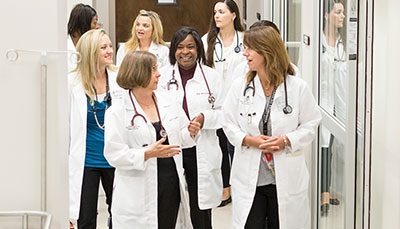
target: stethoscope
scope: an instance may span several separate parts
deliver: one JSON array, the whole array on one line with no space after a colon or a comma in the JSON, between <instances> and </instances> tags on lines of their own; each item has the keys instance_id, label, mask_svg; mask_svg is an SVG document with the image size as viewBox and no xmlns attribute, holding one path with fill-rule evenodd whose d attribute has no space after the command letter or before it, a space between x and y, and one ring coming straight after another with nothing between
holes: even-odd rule
<instances>
[{"instance_id":1,"label":"stethoscope","mask_svg":"<svg viewBox=\"0 0 400 229\"><path fill-rule=\"evenodd\" d=\"M146 124L147 122L147 121L145 117L137 111L135 104L133 100L132 95L133 93L131 89L129 89L128 94L129 92L130 99L132 103L135 113L132 118L131 121L131 126L134 127L135 127L135 119L138 117L142 118L145 122ZM161 128L159 133L162 138L167 137L167 133L162 123L158 107L155 97L154 93L152 96L152 98L154 102L159 120Z\"/></svg>"},{"instance_id":2,"label":"stethoscope","mask_svg":"<svg viewBox=\"0 0 400 229\"><path fill-rule=\"evenodd\" d=\"M216 58L215 62L223 62L227 60L224 58L223 57L223 46L221 41L217 35L217 42L216 40L215 45L219 44L220 46L221 51L221 55L219 56L216 50L216 48L214 48L214 50ZM241 43L239 43L239 36L237 31L235 31L236 37L236 47L234 49L235 53L239 53L241 50Z\"/></svg>"},{"instance_id":3,"label":"stethoscope","mask_svg":"<svg viewBox=\"0 0 400 229\"><path fill-rule=\"evenodd\" d=\"M205 76L204 72L200 63L199 62L199 66L202 73L202 75L206 84L208 91L209 95L208 97L208 101L212 106L213 109L216 100L211 91L209 87L208 82ZM167 85L168 92L171 89L170 85L174 85L176 86L176 90L178 90L178 82L175 78L175 66L173 66L172 77L168 82Z\"/></svg>"},{"instance_id":4,"label":"stethoscope","mask_svg":"<svg viewBox=\"0 0 400 229\"><path fill-rule=\"evenodd\" d=\"M341 38L339 38L336 45L336 54L338 55L335 55L334 60L336 62L345 62L345 55L344 46L343 42ZM322 48L322 53L323 53L327 52L327 49L323 43Z\"/></svg>"},{"instance_id":5,"label":"stethoscope","mask_svg":"<svg viewBox=\"0 0 400 229\"><path fill-rule=\"evenodd\" d=\"M285 107L282 109L284 114L288 114L292 113L293 108L288 104L287 88L286 81L286 75L284 78L284 82L285 100ZM251 82L251 86L250 83L246 85L246 86L243 92L243 96L245 97L247 93L248 90L252 90L252 95L254 98L255 94L255 87L254 78ZM249 96L248 97L247 95L246 100L249 100ZM274 91L277 89L274 86ZM274 93L273 91L273 95Z\"/></svg>"},{"instance_id":6,"label":"stethoscope","mask_svg":"<svg viewBox=\"0 0 400 229\"><path fill-rule=\"evenodd\" d=\"M101 110L98 109L98 103L95 102L97 101L98 101L98 97L96 89L94 85L92 84L93 89L94 89L96 100L96 101L94 101L94 106L91 105L91 101L90 97L86 94L87 100L89 104L89 105L92 109L93 110L88 112L94 112L94 117L97 125L100 129L105 130L105 124L101 125L100 124L97 117L97 112ZM110 105L111 107L112 99L109 92L109 87L108 74L106 70L106 95L103 100L106 104L105 109L106 111Z\"/></svg>"}]
</instances>

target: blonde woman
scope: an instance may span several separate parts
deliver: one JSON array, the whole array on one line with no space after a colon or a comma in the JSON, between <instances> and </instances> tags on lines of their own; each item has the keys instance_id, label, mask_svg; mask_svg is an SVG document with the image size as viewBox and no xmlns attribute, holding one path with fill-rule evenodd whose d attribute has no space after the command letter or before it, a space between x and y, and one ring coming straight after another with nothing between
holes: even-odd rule
<instances>
[{"instance_id":1,"label":"blonde woman","mask_svg":"<svg viewBox=\"0 0 400 229\"><path fill-rule=\"evenodd\" d=\"M114 169L106 160L103 154L104 146L104 116L105 112L112 104L111 92L120 89L116 83L116 68L113 64L113 49L110 40L105 31L96 29L86 32L79 40L76 47L82 58L77 67L69 76L70 127L69 171L70 193L70 218L78 221L78 228L96 228L97 206L100 179L106 195L106 201L109 207L110 212L114 173Z\"/></svg>"},{"instance_id":2,"label":"blonde woman","mask_svg":"<svg viewBox=\"0 0 400 229\"><path fill-rule=\"evenodd\" d=\"M161 20L159 16L156 12L144 10L141 10L133 23L131 33L131 38L124 44L120 46L117 52L116 62L119 67L124 57L128 52L136 50L147 51L154 54L157 58L158 65L160 68L168 64L168 54L169 50L165 43L163 39L163 28Z\"/></svg>"}]
</instances>

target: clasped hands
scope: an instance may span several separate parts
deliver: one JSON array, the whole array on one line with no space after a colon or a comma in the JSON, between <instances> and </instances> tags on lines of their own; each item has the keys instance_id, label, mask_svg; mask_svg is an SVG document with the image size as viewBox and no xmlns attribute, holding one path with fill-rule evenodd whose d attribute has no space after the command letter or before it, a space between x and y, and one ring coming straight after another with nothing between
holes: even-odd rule
<instances>
[{"instance_id":1,"label":"clasped hands","mask_svg":"<svg viewBox=\"0 0 400 229\"><path fill-rule=\"evenodd\" d=\"M253 147L260 149L263 153L275 153L283 149L284 149L285 145L284 140L282 136L278 137L274 137L263 135L260 135L256 136L245 136L241 145Z\"/></svg>"}]
</instances>

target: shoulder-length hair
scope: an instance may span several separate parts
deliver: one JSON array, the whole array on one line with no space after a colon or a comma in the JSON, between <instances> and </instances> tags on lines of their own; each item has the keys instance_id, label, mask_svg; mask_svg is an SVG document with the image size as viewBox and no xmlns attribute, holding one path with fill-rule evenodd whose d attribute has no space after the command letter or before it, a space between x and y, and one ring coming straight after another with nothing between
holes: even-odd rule
<instances>
[{"instance_id":1,"label":"shoulder-length hair","mask_svg":"<svg viewBox=\"0 0 400 229\"><path fill-rule=\"evenodd\" d=\"M150 82L153 68L157 63L157 57L153 54L147 51L131 51L125 56L120 66L116 81L119 86L127 90L132 89L138 87L143 87L143 88L147 87Z\"/></svg>"},{"instance_id":2,"label":"shoulder-length hair","mask_svg":"<svg viewBox=\"0 0 400 229\"><path fill-rule=\"evenodd\" d=\"M86 5L81 3L76 5L75 5L70 14L70 15L67 28L67 34L73 37L76 33L79 37L80 36L91 29L91 24L92 20L97 14L96 10L92 7L90 5Z\"/></svg>"},{"instance_id":3,"label":"shoulder-length hair","mask_svg":"<svg viewBox=\"0 0 400 229\"><path fill-rule=\"evenodd\" d=\"M125 47L125 52L133 51L136 50L139 45L139 39L137 35L136 28L140 15L141 16L149 17L151 20L153 30L151 39L155 44L166 45L163 39L163 28L162 23L160 17L156 12L144 10L142 8L133 23L131 31L131 38L126 42Z\"/></svg>"},{"instance_id":4,"label":"shoulder-length hair","mask_svg":"<svg viewBox=\"0 0 400 229\"><path fill-rule=\"evenodd\" d=\"M269 74L270 78L270 83L275 86L279 86L283 82L284 78L287 74L291 75L295 74L293 67L291 65L290 60L283 42L279 34L274 28L270 27L263 26L253 28L244 32L244 40L243 42L245 46L255 51L264 57L265 65L265 71ZM254 71L249 71L246 75L247 83L249 83L253 80L257 73Z\"/></svg>"},{"instance_id":5,"label":"shoulder-length hair","mask_svg":"<svg viewBox=\"0 0 400 229\"><path fill-rule=\"evenodd\" d=\"M185 40L188 35L192 35L195 41L197 49L197 59L196 61L200 63L205 64L205 57L204 46L200 36L197 31L193 28L191 27L184 26L180 28L174 33L174 34L172 38L170 47L169 56L170 64L173 65L177 62L176 61L175 55L178 45L184 40Z\"/></svg>"},{"instance_id":6,"label":"shoulder-length hair","mask_svg":"<svg viewBox=\"0 0 400 229\"><path fill-rule=\"evenodd\" d=\"M213 67L214 65L214 56L215 42L219 32L219 28L216 27L216 24L214 16L214 7L213 9L213 13L211 17L210 24L207 37L207 43L208 45L206 53L206 65ZM234 26L235 30L242 32L244 29L240 19L240 13L237 4L232 0L216 0L213 6L215 7L216 4L220 2L224 3L228 6L227 7L231 13L235 13L236 16L234 20Z\"/></svg>"},{"instance_id":7,"label":"shoulder-length hair","mask_svg":"<svg viewBox=\"0 0 400 229\"><path fill-rule=\"evenodd\" d=\"M100 43L103 36L108 34L102 29L95 29L89 31L82 35L77 44L76 49L81 55L80 61L77 65L75 70L80 78L83 87L86 94L90 97L92 102L94 98L95 94L93 84L96 78L96 74L100 71L99 61L100 63ZM114 71L117 69L114 65L108 65L107 69Z\"/></svg>"}]
</instances>

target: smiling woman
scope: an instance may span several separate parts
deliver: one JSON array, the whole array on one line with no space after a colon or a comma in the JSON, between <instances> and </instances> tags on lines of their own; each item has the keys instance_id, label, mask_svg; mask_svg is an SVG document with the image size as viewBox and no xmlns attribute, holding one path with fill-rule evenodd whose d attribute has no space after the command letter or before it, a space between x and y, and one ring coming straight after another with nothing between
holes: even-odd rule
<instances>
[{"instance_id":1,"label":"smiling woman","mask_svg":"<svg viewBox=\"0 0 400 229\"><path fill-rule=\"evenodd\" d=\"M70 219L78 219L78 228L96 228L97 205L99 184L101 180L107 198L106 201L109 207L110 216L111 199L113 187L114 173L114 168L108 163L103 154L104 148L104 116L107 110L112 104L111 91L121 90L116 83L116 69L113 65L113 52L111 41L103 29L96 29L87 32L80 38L77 44L77 51L81 53L81 60L77 65L76 70L69 74L68 78L70 109L70 150L69 148L70 176L69 184L70 190Z\"/></svg>"},{"instance_id":2,"label":"smiling woman","mask_svg":"<svg viewBox=\"0 0 400 229\"><path fill-rule=\"evenodd\" d=\"M221 203L222 193L222 179L220 170L222 154L218 146L218 139L216 135L216 129L220 128L221 106L221 77L215 70L205 65L205 55L202 42L198 33L194 28L188 27L182 27L175 32L172 40L169 55L170 65L161 69L160 85L160 89L165 91L178 101L185 112L188 119L191 120L189 127L192 135L199 135L195 146L190 148L183 148L183 166L185 170L188 187L192 223L194 228L211 228L211 209L217 206ZM199 127L199 131L194 127Z\"/></svg>"}]
</instances>

